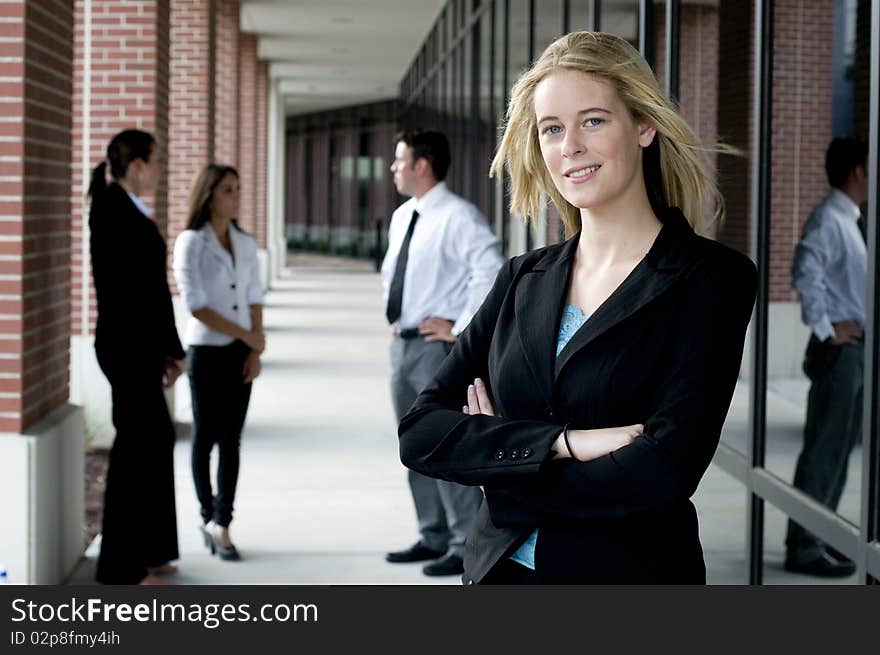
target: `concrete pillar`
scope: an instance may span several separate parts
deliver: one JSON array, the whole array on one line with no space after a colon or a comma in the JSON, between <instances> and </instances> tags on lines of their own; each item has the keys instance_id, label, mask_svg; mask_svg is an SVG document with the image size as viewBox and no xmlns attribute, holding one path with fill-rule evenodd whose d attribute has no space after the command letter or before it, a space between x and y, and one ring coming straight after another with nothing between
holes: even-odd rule
<instances>
[{"instance_id":1,"label":"concrete pillar","mask_svg":"<svg viewBox=\"0 0 880 655\"><path fill-rule=\"evenodd\" d=\"M70 286L70 169L73 36L73 6L63 0L19 0L0 3L0 30L4 55L0 62L4 102L0 106L0 176L0 382L0 460L5 468L0 478L0 495L5 510L0 548L0 558L12 583L57 583L69 573L83 551L83 427L81 411L67 404L69 392Z\"/></svg>"},{"instance_id":2,"label":"concrete pillar","mask_svg":"<svg viewBox=\"0 0 880 655\"><path fill-rule=\"evenodd\" d=\"M284 196L286 133L284 102L278 88L278 84L268 79L268 72L263 76L269 93L261 94L268 102L267 129L259 130L258 135L266 135L268 168L259 166L260 174L266 182L260 184L258 177L258 191L262 191L258 198L258 217L265 216L261 223L266 226L265 241L268 258L268 280L280 275L286 259L286 240L284 230ZM261 211L260 198L264 198L262 206L265 209ZM263 65L265 71L265 61Z\"/></svg>"}]
</instances>

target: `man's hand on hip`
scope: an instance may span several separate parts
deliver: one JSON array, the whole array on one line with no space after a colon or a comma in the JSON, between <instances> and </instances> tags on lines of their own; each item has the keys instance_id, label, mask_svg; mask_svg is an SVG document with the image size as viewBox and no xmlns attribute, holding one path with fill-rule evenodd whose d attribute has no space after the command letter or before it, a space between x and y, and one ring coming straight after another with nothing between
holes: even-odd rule
<instances>
[{"instance_id":1,"label":"man's hand on hip","mask_svg":"<svg viewBox=\"0 0 880 655\"><path fill-rule=\"evenodd\" d=\"M432 316L425 319L419 326L419 333L423 336L425 341L439 341L454 342L458 339L451 332L454 322Z\"/></svg>"},{"instance_id":2,"label":"man's hand on hip","mask_svg":"<svg viewBox=\"0 0 880 655\"><path fill-rule=\"evenodd\" d=\"M848 320L832 324L835 330L835 336L831 338L830 343L834 345L855 344L862 337L863 331L859 324L856 321Z\"/></svg>"}]
</instances>

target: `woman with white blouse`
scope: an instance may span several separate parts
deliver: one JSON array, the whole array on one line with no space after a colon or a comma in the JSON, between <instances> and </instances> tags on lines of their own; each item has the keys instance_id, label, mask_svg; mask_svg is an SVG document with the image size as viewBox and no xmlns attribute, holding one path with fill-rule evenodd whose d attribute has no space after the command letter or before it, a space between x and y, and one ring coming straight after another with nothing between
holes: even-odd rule
<instances>
[{"instance_id":1,"label":"woman with white blouse","mask_svg":"<svg viewBox=\"0 0 880 655\"><path fill-rule=\"evenodd\" d=\"M253 237L239 229L236 223L239 201L239 175L233 167L211 164L201 171L191 190L187 227L177 238L174 249L173 266L176 282L186 307L192 316L187 329L187 367L192 397L193 420L192 469L203 522L200 528L207 547L225 560L237 560L241 557L229 537L239 466L240 437L248 407L252 382L261 371L260 356L265 347L262 322L263 291L258 272L257 245ZM218 447L217 492L211 490L210 457L215 443Z\"/></svg>"}]
</instances>

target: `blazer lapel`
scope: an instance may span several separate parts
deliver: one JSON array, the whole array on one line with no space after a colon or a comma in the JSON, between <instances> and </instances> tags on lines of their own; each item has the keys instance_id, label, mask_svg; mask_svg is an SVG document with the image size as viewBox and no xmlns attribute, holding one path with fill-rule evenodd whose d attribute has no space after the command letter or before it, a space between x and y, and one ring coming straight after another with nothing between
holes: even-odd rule
<instances>
[{"instance_id":1,"label":"blazer lapel","mask_svg":"<svg viewBox=\"0 0 880 655\"><path fill-rule=\"evenodd\" d=\"M516 287L515 302L516 323L522 348L538 388L548 405L553 405L553 370L561 310L566 294L574 255L578 239L577 235L564 244L562 248L549 251L529 272L525 273Z\"/></svg>"},{"instance_id":2,"label":"blazer lapel","mask_svg":"<svg viewBox=\"0 0 880 655\"><path fill-rule=\"evenodd\" d=\"M232 258L229 252L224 249L219 240L211 224L207 222L201 229L202 234L208 245L208 248L212 254L222 260L230 272L234 272L234 266Z\"/></svg>"},{"instance_id":3,"label":"blazer lapel","mask_svg":"<svg viewBox=\"0 0 880 655\"><path fill-rule=\"evenodd\" d=\"M584 325L575 333L556 359L554 370L554 382L574 355L600 336L629 317L669 289L678 278L688 262L686 251L681 247L684 241L695 236L680 211L674 208L662 216L664 225L646 257L640 262L620 285L588 319Z\"/></svg>"}]
</instances>

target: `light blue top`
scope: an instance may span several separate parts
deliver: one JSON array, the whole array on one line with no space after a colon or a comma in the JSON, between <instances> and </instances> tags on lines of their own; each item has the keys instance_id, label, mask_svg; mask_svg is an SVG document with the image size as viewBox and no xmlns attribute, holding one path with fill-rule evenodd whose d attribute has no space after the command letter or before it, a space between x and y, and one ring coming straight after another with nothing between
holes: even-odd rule
<instances>
[{"instance_id":1,"label":"light blue top","mask_svg":"<svg viewBox=\"0 0 880 655\"><path fill-rule=\"evenodd\" d=\"M803 230L803 235L795 250L793 265L793 286L800 295L803 321L821 342L835 335L834 323L855 319L861 326L865 324L866 306L867 256L865 243L858 226L860 209L848 195L834 188L827 197L809 216Z\"/></svg>"},{"instance_id":2,"label":"light blue top","mask_svg":"<svg viewBox=\"0 0 880 655\"><path fill-rule=\"evenodd\" d=\"M566 305L563 310L557 341L556 353L557 357L572 337L588 318L577 305ZM535 571L535 551L538 534L537 528L520 546L509 558L530 569Z\"/></svg>"}]
</instances>

